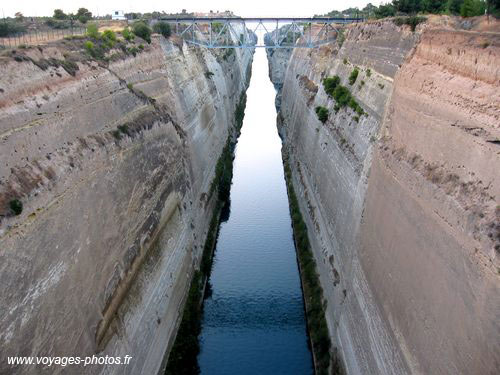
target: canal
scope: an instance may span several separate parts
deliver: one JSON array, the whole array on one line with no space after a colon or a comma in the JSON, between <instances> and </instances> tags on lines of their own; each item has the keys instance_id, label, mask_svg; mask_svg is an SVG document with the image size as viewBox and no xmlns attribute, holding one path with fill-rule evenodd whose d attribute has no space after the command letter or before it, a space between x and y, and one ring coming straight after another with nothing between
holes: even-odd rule
<instances>
[{"instance_id":1,"label":"canal","mask_svg":"<svg viewBox=\"0 0 500 375\"><path fill-rule=\"evenodd\" d=\"M242 130L235 152L233 181L230 194L230 214L228 219L221 224L210 281L211 294L205 299L198 361L202 374L299 374L303 375L313 373L312 357L309 347L300 281L293 240L281 154L281 141L276 130L275 90L268 77L268 66L264 49L257 49L254 58L251 81L247 93L247 103Z\"/></svg>"}]
</instances>

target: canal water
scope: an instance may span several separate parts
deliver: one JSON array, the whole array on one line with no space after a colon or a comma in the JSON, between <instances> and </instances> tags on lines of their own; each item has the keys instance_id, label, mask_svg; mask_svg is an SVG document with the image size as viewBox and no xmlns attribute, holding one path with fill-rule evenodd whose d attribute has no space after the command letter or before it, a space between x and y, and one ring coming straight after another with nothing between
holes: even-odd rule
<instances>
[{"instance_id":1,"label":"canal water","mask_svg":"<svg viewBox=\"0 0 500 375\"><path fill-rule=\"evenodd\" d=\"M293 240L281 154L281 141L276 130L275 90L268 76L267 58L264 49L257 49L252 68L252 76L247 95L247 103L242 130L235 152L233 181L230 194L230 214L228 220L221 224L210 281L212 293L205 301L198 361L202 374L233 375L254 374L298 374L305 375L313 373L312 357L308 344L302 294Z\"/></svg>"}]
</instances>

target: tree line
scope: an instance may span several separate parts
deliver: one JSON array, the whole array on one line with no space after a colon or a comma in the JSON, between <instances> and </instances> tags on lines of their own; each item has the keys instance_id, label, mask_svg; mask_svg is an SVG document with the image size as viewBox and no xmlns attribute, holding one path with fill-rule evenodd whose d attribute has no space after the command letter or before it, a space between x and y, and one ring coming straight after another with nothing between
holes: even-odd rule
<instances>
[{"instance_id":1,"label":"tree line","mask_svg":"<svg viewBox=\"0 0 500 375\"><path fill-rule=\"evenodd\" d=\"M392 17L403 14L408 14L412 15L421 13L430 14L439 14L458 15L464 17L470 17L488 14L496 17L500 17L500 0L395 0L376 6L369 2L363 9L355 8L349 8L342 11L332 11L322 16L331 17L342 17L346 16L351 17L378 18Z\"/></svg>"}]
</instances>

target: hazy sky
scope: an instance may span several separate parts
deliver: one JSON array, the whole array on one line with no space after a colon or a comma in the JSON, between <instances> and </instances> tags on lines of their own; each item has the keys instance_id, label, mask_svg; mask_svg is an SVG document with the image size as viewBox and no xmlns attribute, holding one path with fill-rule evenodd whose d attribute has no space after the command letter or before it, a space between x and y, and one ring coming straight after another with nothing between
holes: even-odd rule
<instances>
[{"instance_id":1,"label":"hazy sky","mask_svg":"<svg viewBox=\"0 0 500 375\"><path fill-rule=\"evenodd\" d=\"M0 9L7 16L13 16L15 12L20 11L26 16L49 16L53 14L53 10L59 8L66 12L74 12L80 7L85 7L95 14L101 15L110 14L114 10L123 10L127 12L135 12L164 11L168 13L180 12L182 10L207 12L211 10L232 10L235 14L243 16L311 16L315 14L324 14L334 9L339 10L357 6L361 8L371 1L375 6L390 0L383 1L377 0L372 1L360 0L335 0L331 1L321 0L309 1L299 0L278 1L268 0L185 0L178 1L164 0L82 0L77 1L61 0L1 0Z\"/></svg>"}]
</instances>

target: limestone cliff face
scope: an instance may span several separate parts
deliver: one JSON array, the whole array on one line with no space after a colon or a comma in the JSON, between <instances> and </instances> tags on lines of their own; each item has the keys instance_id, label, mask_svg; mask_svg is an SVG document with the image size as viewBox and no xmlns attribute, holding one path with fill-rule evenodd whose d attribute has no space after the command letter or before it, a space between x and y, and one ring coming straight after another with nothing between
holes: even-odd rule
<instances>
[{"instance_id":1,"label":"limestone cliff face","mask_svg":"<svg viewBox=\"0 0 500 375\"><path fill-rule=\"evenodd\" d=\"M275 104L278 109L281 105L281 95L284 78L290 57L292 53L293 49L265 49L268 57L269 73L269 78L273 83L277 91L277 94L275 100Z\"/></svg>"},{"instance_id":2,"label":"limestone cliff face","mask_svg":"<svg viewBox=\"0 0 500 375\"><path fill-rule=\"evenodd\" d=\"M81 64L74 77L59 66L43 70L28 60L4 58L0 61L0 146L2 156L0 170L0 307L0 373L12 371L7 365L6 356L89 356L94 355L133 356L130 366L73 366L42 369L47 373L156 373L174 337L179 316L192 273L199 261L214 203L207 195L214 174L215 164L233 127L235 106L246 87L252 56L252 51L237 50L228 58L221 58L224 53L189 47L173 37L173 42L157 37L134 57L115 60L104 66L93 62ZM25 52L33 60L55 58L64 60L62 47L55 45ZM15 217L9 210L9 202L18 198L23 204L23 212ZM31 371L27 366L16 371Z\"/></svg>"},{"instance_id":3,"label":"limestone cliff face","mask_svg":"<svg viewBox=\"0 0 500 375\"><path fill-rule=\"evenodd\" d=\"M328 306L327 315L330 332L348 373L383 374L425 373L446 374L496 373L500 365L498 346L498 308L500 301L498 259L500 226L498 166L500 162L498 146L500 108L498 67L500 39L497 32L459 31L436 22L420 25L414 33L407 27L397 27L391 21L369 23L348 27L343 45L331 44L312 51L295 49L286 67L278 125L284 141L284 155L290 158L295 188L300 197ZM337 74L367 114L360 117L349 108L334 112L335 101L324 92L321 79ZM314 108L319 105L327 107L331 113L326 124L319 123ZM360 69L355 85L349 85L348 78L355 66ZM275 66L272 55L269 62L277 71L283 65L281 59Z\"/></svg>"}]
</instances>

